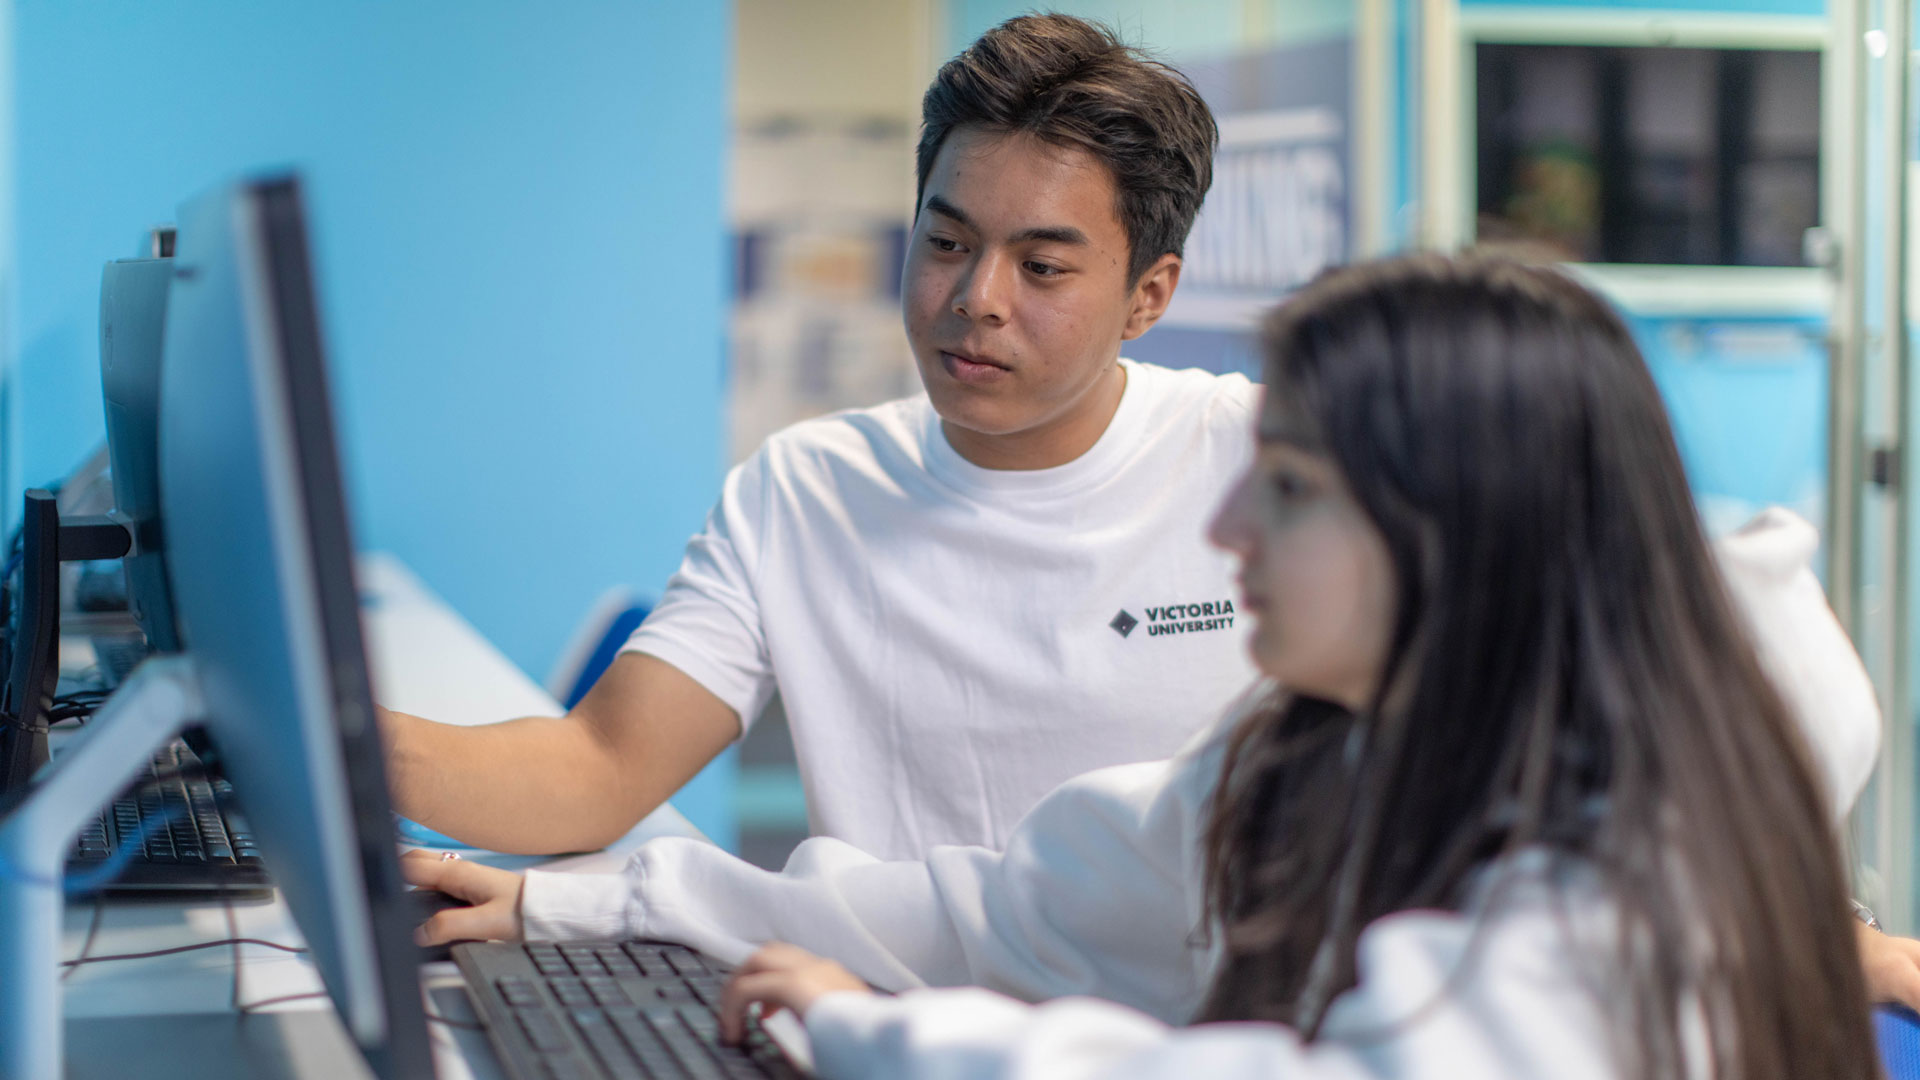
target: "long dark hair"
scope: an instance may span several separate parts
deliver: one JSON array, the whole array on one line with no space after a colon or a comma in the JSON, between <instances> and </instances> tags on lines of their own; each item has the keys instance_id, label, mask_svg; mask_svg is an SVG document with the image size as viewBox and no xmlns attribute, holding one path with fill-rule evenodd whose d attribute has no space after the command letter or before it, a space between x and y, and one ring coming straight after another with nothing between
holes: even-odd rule
<instances>
[{"instance_id":1,"label":"long dark hair","mask_svg":"<svg viewBox=\"0 0 1920 1080\"><path fill-rule=\"evenodd\" d=\"M1310 286L1271 316L1264 330L1269 404L1335 462L1387 545L1398 577L1398 614L1375 703L1359 716L1321 701L1278 696L1234 732L1205 838L1208 912L1224 951L1200 1019L1271 1019L1316 1036L1331 997L1355 984L1355 941L1369 922L1400 909L1461 907L1478 873L1503 854L1542 849L1557 873L1588 875L1618 912L1618 938L1601 967L1624 1070L1651 1079L1686 1075L1681 1019L1692 1008L1705 1023L1715 1076L1748 1080L1878 1075L1837 842L1806 746L1741 626L1709 551L1655 384L1625 327L1604 303L1557 270L1492 257L1411 256L1338 270Z\"/></svg>"}]
</instances>

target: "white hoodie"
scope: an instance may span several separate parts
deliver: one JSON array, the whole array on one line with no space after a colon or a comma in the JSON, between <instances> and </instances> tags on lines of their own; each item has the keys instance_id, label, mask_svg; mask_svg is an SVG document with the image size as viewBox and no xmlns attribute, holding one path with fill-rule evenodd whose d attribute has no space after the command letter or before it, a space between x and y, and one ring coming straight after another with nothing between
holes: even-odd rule
<instances>
[{"instance_id":1,"label":"white hoodie","mask_svg":"<svg viewBox=\"0 0 1920 1080\"><path fill-rule=\"evenodd\" d=\"M636 852L625 875L528 874L521 904L528 938L641 937L680 941L734 963L772 939L790 942L836 960L894 997L837 993L818 1000L805 1017L820 1072L827 1077L1135 1077L1143 1080L1253 1077L1570 1078L1621 1076L1590 980L1592 953L1569 939L1568 910L1594 910L1595 895L1547 882L1526 855L1488 870L1505 882L1495 907L1473 899L1460 911L1407 911L1375 921L1359 939L1359 983L1334 1002L1321 1038L1309 1047L1285 1026L1255 1023L1185 1026L1203 999L1217 957L1193 931L1202 924L1201 837L1207 800L1219 775L1226 721L1171 761L1112 767L1071 780L1047 797L1020 823L1003 853L964 847L935 848L924 862L881 862L839 841L819 837L801 845L780 875L761 871L699 841L659 840ZM1867 777L1878 742L1879 716L1866 676L1807 567L1817 539L1807 523L1777 510L1719 543L1722 562L1768 667L1806 728L1837 812L1850 806ZM1477 957L1461 979L1451 978L1469 947Z\"/></svg>"}]
</instances>

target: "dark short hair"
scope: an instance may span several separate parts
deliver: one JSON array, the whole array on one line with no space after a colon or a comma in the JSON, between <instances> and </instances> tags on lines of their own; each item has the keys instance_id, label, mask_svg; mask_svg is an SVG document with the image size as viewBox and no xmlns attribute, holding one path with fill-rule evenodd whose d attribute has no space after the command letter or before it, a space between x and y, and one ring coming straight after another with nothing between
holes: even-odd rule
<instances>
[{"instance_id":1,"label":"dark short hair","mask_svg":"<svg viewBox=\"0 0 1920 1080\"><path fill-rule=\"evenodd\" d=\"M1211 182L1218 128L1205 102L1184 74L1123 43L1109 27L1060 13L1018 16L998 25L940 68L922 101L922 130L917 150L916 212L938 151L953 131L963 127L1029 135L1051 144L1079 148L1102 162L1117 188L1117 214L1129 240L1128 283L1134 283L1161 254L1179 254Z\"/></svg>"}]
</instances>

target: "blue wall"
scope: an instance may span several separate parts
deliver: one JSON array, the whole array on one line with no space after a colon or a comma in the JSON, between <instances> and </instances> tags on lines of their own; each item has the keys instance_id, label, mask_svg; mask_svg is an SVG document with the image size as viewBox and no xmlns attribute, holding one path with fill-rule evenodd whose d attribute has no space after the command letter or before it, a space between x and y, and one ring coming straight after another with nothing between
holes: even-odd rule
<instances>
[{"instance_id":1,"label":"blue wall","mask_svg":"<svg viewBox=\"0 0 1920 1080\"><path fill-rule=\"evenodd\" d=\"M723 466L722 397L725 286L723 165L729 142L730 5L644 0L537 5L511 0L330 0L325 4L15 0L19 458L10 483L40 483L63 474L103 438L97 386L97 286L103 261L135 253L142 233L188 195L235 172L291 163L306 174L344 450L360 546L395 551L523 668L540 678L591 601L619 581L657 594L716 493ZM675 801L724 839L731 831L694 795Z\"/></svg>"}]
</instances>

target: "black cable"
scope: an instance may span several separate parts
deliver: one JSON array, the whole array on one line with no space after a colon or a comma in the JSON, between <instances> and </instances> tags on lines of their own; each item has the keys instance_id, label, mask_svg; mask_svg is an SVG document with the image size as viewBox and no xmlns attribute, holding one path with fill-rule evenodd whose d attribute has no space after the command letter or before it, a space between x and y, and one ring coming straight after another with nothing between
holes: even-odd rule
<instances>
[{"instance_id":1,"label":"black cable","mask_svg":"<svg viewBox=\"0 0 1920 1080\"><path fill-rule=\"evenodd\" d=\"M71 967L79 964L144 959L212 948L219 948L234 945L256 945L296 954L308 952L307 947L290 945L254 938L228 938L143 952L94 956L62 962L63 966Z\"/></svg>"},{"instance_id":2,"label":"black cable","mask_svg":"<svg viewBox=\"0 0 1920 1080\"><path fill-rule=\"evenodd\" d=\"M292 1001L313 999L328 996L326 991L296 993L253 1002L241 1003L241 946L251 944L297 954L308 952L307 948L240 936L231 897L222 895L223 910L230 934L230 938L144 952L95 956L89 955L104 918L105 905L103 900L96 898L93 915L78 956L61 964L66 970L61 977L63 981L81 964L151 958L198 950L228 946L233 948L234 962L230 1004L233 1010L243 1015L251 1015L268 1006ZM484 1032L487 1028L482 1024L458 1020L425 1011L427 1021L459 1029Z\"/></svg>"},{"instance_id":3,"label":"black cable","mask_svg":"<svg viewBox=\"0 0 1920 1080\"><path fill-rule=\"evenodd\" d=\"M89 926L77 956L73 961L67 963L60 977L61 982L66 981L80 965L89 962L89 955L104 919L105 903L103 896L96 895Z\"/></svg>"}]
</instances>

